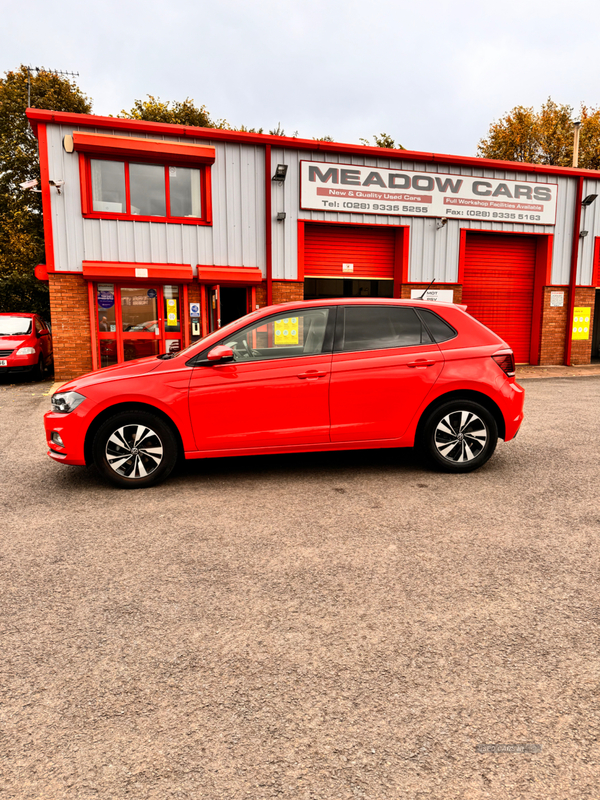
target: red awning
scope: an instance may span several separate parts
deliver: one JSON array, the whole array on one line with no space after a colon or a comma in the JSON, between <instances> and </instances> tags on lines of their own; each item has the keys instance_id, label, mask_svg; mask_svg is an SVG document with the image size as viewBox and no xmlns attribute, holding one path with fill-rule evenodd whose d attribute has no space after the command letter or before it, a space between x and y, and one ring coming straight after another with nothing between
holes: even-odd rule
<instances>
[{"instance_id":1,"label":"red awning","mask_svg":"<svg viewBox=\"0 0 600 800\"><path fill-rule=\"evenodd\" d=\"M253 285L260 284L263 279L262 273L260 269L255 267L226 267L210 265L197 265L198 281L202 283L225 285Z\"/></svg>"},{"instance_id":2,"label":"red awning","mask_svg":"<svg viewBox=\"0 0 600 800\"><path fill-rule=\"evenodd\" d=\"M141 156L155 160L172 160L194 164L202 163L211 164L215 162L215 148L209 145L187 142L181 142L170 140L160 140L103 134L84 131L75 131L72 136L75 150L79 152L127 157Z\"/></svg>"},{"instance_id":3,"label":"red awning","mask_svg":"<svg viewBox=\"0 0 600 800\"><path fill-rule=\"evenodd\" d=\"M124 281L140 283L153 283L165 284L188 283L194 279L192 265L124 262L111 262L83 261L83 277L88 280L108 280L120 282Z\"/></svg>"}]
</instances>

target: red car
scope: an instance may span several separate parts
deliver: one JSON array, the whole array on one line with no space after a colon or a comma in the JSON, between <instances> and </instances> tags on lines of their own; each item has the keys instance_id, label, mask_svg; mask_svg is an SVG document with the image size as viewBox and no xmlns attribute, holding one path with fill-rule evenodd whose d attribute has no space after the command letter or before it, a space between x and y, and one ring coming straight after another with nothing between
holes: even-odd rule
<instances>
[{"instance_id":1,"label":"red car","mask_svg":"<svg viewBox=\"0 0 600 800\"><path fill-rule=\"evenodd\" d=\"M51 331L49 326L39 315L31 313L18 313L9 312L0 314L0 374L30 373L37 380L42 379L53 368L53 352Z\"/></svg>"},{"instance_id":2,"label":"red car","mask_svg":"<svg viewBox=\"0 0 600 800\"><path fill-rule=\"evenodd\" d=\"M243 317L181 351L112 366L68 382L52 398L52 411L44 416L50 457L67 465L96 465L103 476L118 486L129 488L148 486L168 477L180 454L187 458L372 448L418 446L432 466L451 472L468 472L486 463L495 450L498 437L508 441L515 437L523 418L524 390L515 382L513 353L504 341L465 312L465 306L385 299L343 299L311 301L267 307Z\"/></svg>"}]
</instances>

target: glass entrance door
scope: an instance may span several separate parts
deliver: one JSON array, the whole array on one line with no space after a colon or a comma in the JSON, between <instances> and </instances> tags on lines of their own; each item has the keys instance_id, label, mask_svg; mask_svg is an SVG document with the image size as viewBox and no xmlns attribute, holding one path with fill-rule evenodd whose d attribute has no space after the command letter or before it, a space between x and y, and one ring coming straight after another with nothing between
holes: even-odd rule
<instances>
[{"instance_id":1,"label":"glass entrance door","mask_svg":"<svg viewBox=\"0 0 600 800\"><path fill-rule=\"evenodd\" d=\"M161 341L161 326L158 311L158 287L144 286L121 287L120 291L121 299L121 323L123 355L122 360L127 361L143 357L159 354Z\"/></svg>"}]
</instances>

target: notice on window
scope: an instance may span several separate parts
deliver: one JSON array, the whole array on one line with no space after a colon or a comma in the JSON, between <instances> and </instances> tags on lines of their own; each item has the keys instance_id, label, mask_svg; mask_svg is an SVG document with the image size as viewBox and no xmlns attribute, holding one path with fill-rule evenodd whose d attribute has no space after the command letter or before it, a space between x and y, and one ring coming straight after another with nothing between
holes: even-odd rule
<instances>
[{"instance_id":1,"label":"notice on window","mask_svg":"<svg viewBox=\"0 0 600 800\"><path fill-rule=\"evenodd\" d=\"M589 340L590 331L591 307L575 307L574 310L572 334L572 340Z\"/></svg>"},{"instance_id":2,"label":"notice on window","mask_svg":"<svg viewBox=\"0 0 600 800\"><path fill-rule=\"evenodd\" d=\"M298 318L295 317L278 320L274 323L275 335L275 346L285 346L298 345L299 341L298 330Z\"/></svg>"},{"instance_id":3,"label":"notice on window","mask_svg":"<svg viewBox=\"0 0 600 800\"><path fill-rule=\"evenodd\" d=\"M167 327L175 327L178 325L177 306L177 299L166 299L167 323Z\"/></svg>"}]
</instances>

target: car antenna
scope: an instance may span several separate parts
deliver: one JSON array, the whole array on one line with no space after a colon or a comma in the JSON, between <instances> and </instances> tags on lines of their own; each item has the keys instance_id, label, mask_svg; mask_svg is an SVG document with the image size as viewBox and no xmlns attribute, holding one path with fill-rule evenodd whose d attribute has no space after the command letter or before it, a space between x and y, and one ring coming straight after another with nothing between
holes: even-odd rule
<instances>
[{"instance_id":1,"label":"car antenna","mask_svg":"<svg viewBox=\"0 0 600 800\"><path fill-rule=\"evenodd\" d=\"M429 290L435 281L435 278L434 278L424 291L420 298L418 299L423 300L426 294Z\"/></svg>"}]
</instances>

